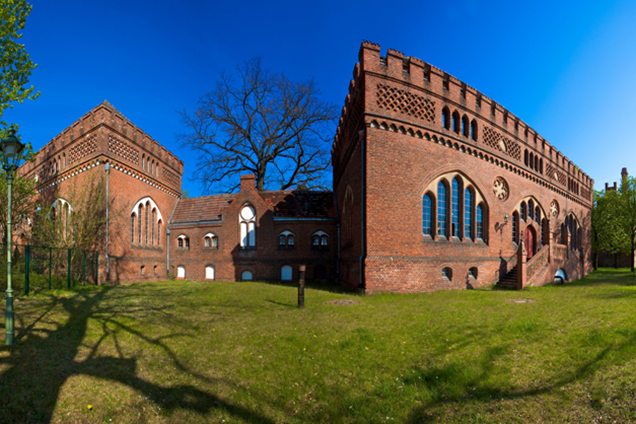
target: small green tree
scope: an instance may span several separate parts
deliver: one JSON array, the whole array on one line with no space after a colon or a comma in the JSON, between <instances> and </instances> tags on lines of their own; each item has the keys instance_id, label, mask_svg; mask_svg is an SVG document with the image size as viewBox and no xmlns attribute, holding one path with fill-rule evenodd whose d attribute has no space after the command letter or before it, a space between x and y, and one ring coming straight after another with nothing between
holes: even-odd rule
<instances>
[{"instance_id":1,"label":"small green tree","mask_svg":"<svg viewBox=\"0 0 636 424\"><path fill-rule=\"evenodd\" d=\"M626 176L622 180L621 185L615 200L610 202L610 207L614 210L610 213L615 213L619 231L622 232L623 241L621 251L630 255L631 272L635 271L634 261L634 253L636 250L636 180L634 177ZM610 195L609 199L614 199Z\"/></svg>"},{"instance_id":2,"label":"small green tree","mask_svg":"<svg viewBox=\"0 0 636 424\"><path fill-rule=\"evenodd\" d=\"M611 254L615 254L625 250L627 247L627 238L620 226L617 212L619 198L617 192L613 190L605 192L595 191L593 194L594 205L592 211L591 240L594 270L598 267L598 251L605 251Z\"/></svg>"}]
</instances>

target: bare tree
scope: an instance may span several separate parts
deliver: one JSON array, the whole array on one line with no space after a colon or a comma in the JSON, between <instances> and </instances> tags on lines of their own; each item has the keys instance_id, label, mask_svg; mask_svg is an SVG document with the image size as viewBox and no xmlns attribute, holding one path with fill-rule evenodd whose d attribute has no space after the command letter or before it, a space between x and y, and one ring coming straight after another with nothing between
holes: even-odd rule
<instances>
[{"instance_id":1,"label":"bare tree","mask_svg":"<svg viewBox=\"0 0 636 424\"><path fill-rule=\"evenodd\" d=\"M181 112L182 122L189 132L180 136L182 144L200 154L195 176L207 193L213 190L232 192L239 186L237 175L248 172L256 175L257 189L289 189L300 185L312 188L325 188L328 184L328 169L330 161L330 141L333 136L337 111L334 105L318 100L319 90L313 80L298 83L289 80L285 75L262 69L260 58L255 58L237 67L236 75L222 74L214 90L204 95L199 101L198 109L193 113Z\"/></svg>"}]
</instances>

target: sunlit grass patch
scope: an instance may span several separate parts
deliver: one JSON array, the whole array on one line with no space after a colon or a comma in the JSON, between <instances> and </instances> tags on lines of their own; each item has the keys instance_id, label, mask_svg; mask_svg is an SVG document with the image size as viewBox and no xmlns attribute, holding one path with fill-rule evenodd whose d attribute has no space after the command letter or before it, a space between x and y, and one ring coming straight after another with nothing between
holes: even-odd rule
<instances>
[{"instance_id":1,"label":"sunlit grass patch","mask_svg":"<svg viewBox=\"0 0 636 424\"><path fill-rule=\"evenodd\" d=\"M636 307L636 278L627 271L603 270L576 282L518 291L471 290L412 295L361 296L336 286L311 285L306 288L304 309L297 309L297 287L289 284L200 282L187 281L138 283L120 287L91 287L39 293L16 301L16 347L0 349L0 395L6 422L249 422L280 423L332 422L355 423L396 422L480 423L505 422L634 422L636 383Z\"/></svg>"}]
</instances>

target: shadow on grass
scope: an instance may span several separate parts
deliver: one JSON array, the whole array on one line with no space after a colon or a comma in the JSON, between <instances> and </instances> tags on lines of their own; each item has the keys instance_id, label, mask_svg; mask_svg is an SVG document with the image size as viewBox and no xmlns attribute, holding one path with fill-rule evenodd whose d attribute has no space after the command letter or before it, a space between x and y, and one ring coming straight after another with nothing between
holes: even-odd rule
<instances>
[{"instance_id":1,"label":"shadow on grass","mask_svg":"<svg viewBox=\"0 0 636 424\"><path fill-rule=\"evenodd\" d=\"M617 345L613 344L605 346L597 353L576 366L556 373L545 382L537 381L535 387L517 388L507 382L499 382L493 377L495 373L495 362L507 353L507 348L500 346L490 348L477 360L466 363L453 362L443 366L425 369L417 368L413 374L404 380L404 384L425 388L428 394L428 400L418 407L411 410L407 422L437 422L433 412L434 408L445 404L466 405L476 402L483 404L497 400L511 400L529 398L548 393L554 393L571 383L588 380L601 371L611 352L617 358L623 358L626 363L631 356L625 351L632 351L636 345L636 332L624 332L625 341ZM511 361L515 359L508 356ZM617 364L612 362L612 366Z\"/></svg>"},{"instance_id":2,"label":"shadow on grass","mask_svg":"<svg viewBox=\"0 0 636 424\"><path fill-rule=\"evenodd\" d=\"M104 306L101 301L115 289L108 287L100 291L79 293L69 298L52 297L46 302L37 302L33 307L44 306L43 312L28 323L21 319L20 313L16 314L17 334L15 347L1 347L0 368L0 398L2 402L1 422L29 422L46 423L51 422L62 386L72 377L82 375L91 376L127 386L144 395L168 414L179 409L205 414L216 408L221 408L235 417L246 421L272 423L270 419L244 407L238 406L191 385L161 385L146 380L139 375L136 357L125 357L120 348L116 335L107 326L114 325L129 335L161 348L177 370L202 381L210 382L210 378L190 370L164 342L167 337L151 338L118 321L117 317L128 312L123 306ZM101 322L103 332L99 340L89 347L89 353L85 356L86 346L84 341L89 319ZM99 345L109 337L114 337L118 352L118 356L99 356ZM47 320L47 316L57 307L61 307L68 315L68 319L62 323L60 318ZM143 315L145 311L141 307L135 309L134 313ZM148 307L153 313L162 308ZM85 359L77 360L78 354ZM121 291L118 296L126 297Z\"/></svg>"}]
</instances>

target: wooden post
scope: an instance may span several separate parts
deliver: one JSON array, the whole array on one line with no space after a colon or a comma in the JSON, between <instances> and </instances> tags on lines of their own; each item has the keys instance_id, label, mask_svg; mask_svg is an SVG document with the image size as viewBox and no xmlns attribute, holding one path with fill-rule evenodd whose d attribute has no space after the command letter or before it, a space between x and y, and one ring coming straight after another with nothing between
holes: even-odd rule
<instances>
[{"instance_id":1,"label":"wooden post","mask_svg":"<svg viewBox=\"0 0 636 424\"><path fill-rule=\"evenodd\" d=\"M306 266L305 265L301 265L299 266L298 295L298 307L300 308L304 308L304 292L305 278L305 274Z\"/></svg>"}]
</instances>

